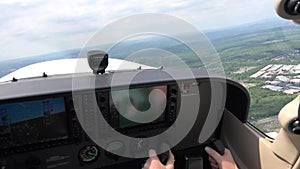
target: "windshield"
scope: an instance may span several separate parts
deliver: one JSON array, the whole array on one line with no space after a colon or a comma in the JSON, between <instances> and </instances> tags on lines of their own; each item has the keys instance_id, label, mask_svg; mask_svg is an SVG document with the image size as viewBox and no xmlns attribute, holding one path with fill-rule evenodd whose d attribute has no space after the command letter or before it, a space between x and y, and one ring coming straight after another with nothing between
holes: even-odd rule
<instances>
[{"instance_id":1,"label":"windshield","mask_svg":"<svg viewBox=\"0 0 300 169\"><path fill-rule=\"evenodd\" d=\"M86 58L86 51L96 47L109 53L109 57L113 59L120 59L142 64L142 68L157 68L161 66L168 68L182 68L183 63L190 68L204 67L241 83L247 88L252 98L249 118L249 122L253 124L264 132L278 131L279 125L277 115L280 109L300 92L300 46L300 26L280 18L276 14L272 0L250 0L246 1L232 0L216 0L184 1L178 0L166 1L150 0L146 2L142 1L125 0L121 2L116 0L92 1L78 0L70 1L12 0L0 0L0 6L1 12L0 21L0 78L7 76L4 80L10 80L14 75L8 76L12 72L32 64L48 61L55 61L50 68L43 64L35 65L35 70L39 71L37 76L44 72L48 74L51 68L53 74L60 74L71 73L65 69L76 69L72 66L79 62L67 59L77 58ZM139 34L139 30L153 30L157 28L164 33L150 32ZM133 36L119 36L123 32L137 31ZM33 73L22 70L18 73L27 76ZM109 63L117 64L119 60L115 60ZM135 70L139 65L130 66ZM177 26L178 21L184 23ZM188 38L182 42L180 38ZM196 57L200 52L201 58ZM122 39L113 39L118 36ZM153 19L152 14L157 14ZM91 71L85 69L80 71ZM138 17L142 15L142 19Z\"/></svg>"},{"instance_id":2,"label":"windshield","mask_svg":"<svg viewBox=\"0 0 300 169\"><path fill-rule=\"evenodd\" d=\"M215 44L220 44L220 40L233 33L238 33L233 28L244 24L255 23L260 20L275 18L273 22L279 22L274 12L272 1L266 0L257 0L244 2L228 0L218 1L170 1L166 2L156 1L141 2L127 1L104 1L98 2L81 0L72 2L31 0L4 0L0 2L0 7L2 12L1 19L1 38L0 77L5 75L17 69L34 63L51 60L71 58L77 58L81 49L96 32L102 29L107 25L120 19L126 17L136 14L149 13L159 13L168 14L182 19L195 26L198 30L202 32ZM149 45L154 48L160 46L165 49L179 46L174 41L170 43L167 38L159 39L153 38L147 41L138 41L130 43L123 42L121 46L110 52L110 57L124 59L124 56L134 49L151 43L156 45ZM191 66L196 67L202 66L200 61L190 60ZM115 32L121 32L129 25L124 25L116 29ZM183 49L176 49L176 54L184 54ZM267 25L273 20L266 20L259 23ZM221 29L227 29L232 30L222 33Z\"/></svg>"}]
</instances>

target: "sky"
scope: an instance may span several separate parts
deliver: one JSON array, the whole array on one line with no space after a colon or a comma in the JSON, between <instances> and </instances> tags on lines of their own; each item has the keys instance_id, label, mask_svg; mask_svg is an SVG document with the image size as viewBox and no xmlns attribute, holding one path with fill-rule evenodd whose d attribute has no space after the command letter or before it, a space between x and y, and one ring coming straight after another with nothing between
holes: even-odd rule
<instances>
[{"instance_id":1,"label":"sky","mask_svg":"<svg viewBox=\"0 0 300 169\"><path fill-rule=\"evenodd\" d=\"M237 0L172 0L167 1L155 0L142 1L134 0L103 0L99 1L91 0L74 0L70 1L58 0L50 0L46 1L40 0L0 0L0 61L42 54L76 48L81 48L96 31L117 20L124 17L136 14L149 13L159 13L168 14L182 19L192 24L201 31L221 28L248 23L264 19L276 17L273 0L249 0L245 1Z\"/></svg>"}]
</instances>

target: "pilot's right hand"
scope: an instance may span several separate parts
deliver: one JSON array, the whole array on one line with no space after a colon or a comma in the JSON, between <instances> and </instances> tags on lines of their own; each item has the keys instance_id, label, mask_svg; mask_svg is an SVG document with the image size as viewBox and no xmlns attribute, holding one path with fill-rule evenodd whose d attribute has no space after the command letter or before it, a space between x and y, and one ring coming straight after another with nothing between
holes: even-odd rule
<instances>
[{"instance_id":1,"label":"pilot's right hand","mask_svg":"<svg viewBox=\"0 0 300 169\"><path fill-rule=\"evenodd\" d=\"M164 165L162 164L157 156L156 152L153 150L149 150L149 157L144 165L145 166L141 169L174 169L174 156L171 152L170 150L169 152L169 157L167 162L166 165Z\"/></svg>"},{"instance_id":2,"label":"pilot's right hand","mask_svg":"<svg viewBox=\"0 0 300 169\"><path fill-rule=\"evenodd\" d=\"M238 169L238 168L233 158L229 149L225 148L225 152L223 156L222 156L210 147L206 147L205 150L208 154L209 155L209 159L212 169Z\"/></svg>"}]
</instances>

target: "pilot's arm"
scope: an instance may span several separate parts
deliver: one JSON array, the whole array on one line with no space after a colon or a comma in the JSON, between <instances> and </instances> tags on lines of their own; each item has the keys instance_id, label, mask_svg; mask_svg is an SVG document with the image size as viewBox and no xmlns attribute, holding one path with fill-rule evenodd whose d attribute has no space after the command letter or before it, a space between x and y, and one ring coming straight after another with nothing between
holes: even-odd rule
<instances>
[{"instance_id":1,"label":"pilot's arm","mask_svg":"<svg viewBox=\"0 0 300 169\"><path fill-rule=\"evenodd\" d=\"M156 152L154 150L150 150L149 152L149 156L150 156L144 165L145 166L141 169L174 169L174 156L171 152L170 150L169 152L169 157L167 162L166 165L164 165L162 164L157 156Z\"/></svg>"},{"instance_id":2,"label":"pilot's arm","mask_svg":"<svg viewBox=\"0 0 300 169\"><path fill-rule=\"evenodd\" d=\"M209 159L212 169L238 169L238 167L237 167L230 151L230 150L225 148L225 152L223 156L222 156L216 152L216 151L209 147L206 147L205 150L208 154L209 155Z\"/></svg>"}]
</instances>

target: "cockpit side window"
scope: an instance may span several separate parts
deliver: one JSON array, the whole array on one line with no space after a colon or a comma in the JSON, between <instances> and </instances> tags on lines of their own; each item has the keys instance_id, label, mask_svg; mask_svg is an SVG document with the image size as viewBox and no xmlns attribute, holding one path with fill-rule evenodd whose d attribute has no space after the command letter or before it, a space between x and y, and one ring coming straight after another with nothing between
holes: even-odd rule
<instances>
[{"instance_id":1,"label":"cockpit side window","mask_svg":"<svg viewBox=\"0 0 300 169\"><path fill-rule=\"evenodd\" d=\"M277 19L249 24L247 28L230 30L235 33L231 35L222 43L216 42L215 46L222 59L226 75L234 80L239 82L246 87L250 94L251 99L250 112L248 118L248 122L267 135L274 138L281 127L278 121L278 114L282 107L295 98L300 93L300 49L298 45L300 37L300 26L288 21ZM222 33L229 35L231 31L227 30Z\"/></svg>"}]
</instances>

